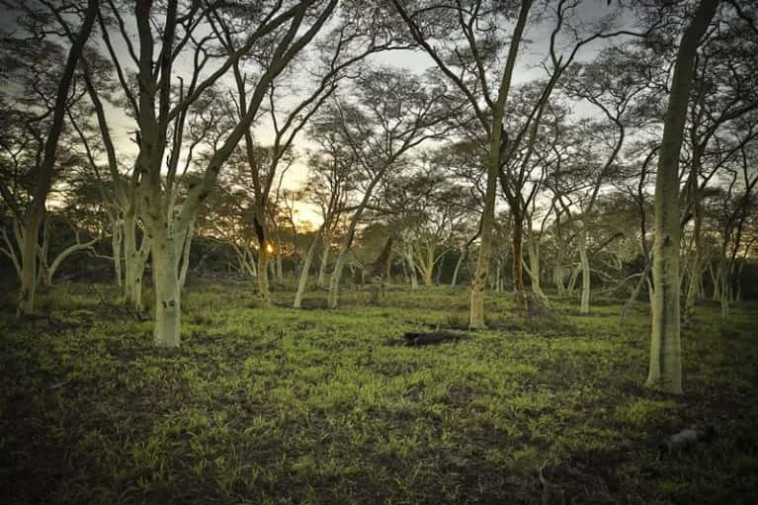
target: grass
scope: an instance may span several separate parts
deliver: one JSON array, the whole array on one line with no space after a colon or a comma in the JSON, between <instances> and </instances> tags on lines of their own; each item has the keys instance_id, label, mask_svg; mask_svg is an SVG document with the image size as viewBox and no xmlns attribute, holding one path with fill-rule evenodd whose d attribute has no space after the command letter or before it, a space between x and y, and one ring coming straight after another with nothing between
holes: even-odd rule
<instances>
[{"instance_id":1,"label":"grass","mask_svg":"<svg viewBox=\"0 0 758 505\"><path fill-rule=\"evenodd\" d=\"M16 320L8 308L0 314L0 497L3 503L241 503L402 504L429 503L540 503L539 467L546 463L545 477L563 490L571 503L753 503L758 492L758 341L756 304L737 307L728 323L719 320L717 307L701 306L696 330L683 332L685 395L677 399L644 389L649 333L647 308L640 303L627 326L618 327L619 301L600 300L590 317L579 316L570 300L555 300L553 311L524 322L515 319L508 295L488 295L489 331L465 332L471 337L447 344L417 348L401 346L403 332L466 326L467 291L439 288L410 291L395 287L375 306L345 294L342 309L326 312L322 293L310 292L301 311L286 308L293 293L275 292L276 308L259 309L249 284L191 286L185 297L183 347L172 352L151 347L151 323L137 320L80 284L54 289L41 304L53 309L54 320ZM658 454L658 443L696 421L715 425L717 438L681 454ZM107 297L116 296L111 288L98 287Z\"/></svg>"}]
</instances>

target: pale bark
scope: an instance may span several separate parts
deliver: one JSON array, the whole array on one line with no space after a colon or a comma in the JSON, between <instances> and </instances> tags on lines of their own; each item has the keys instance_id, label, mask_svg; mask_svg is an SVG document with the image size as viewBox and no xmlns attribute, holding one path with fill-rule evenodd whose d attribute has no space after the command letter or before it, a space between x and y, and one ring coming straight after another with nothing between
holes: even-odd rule
<instances>
[{"instance_id":1,"label":"pale bark","mask_svg":"<svg viewBox=\"0 0 758 505\"><path fill-rule=\"evenodd\" d=\"M320 260L318 277L317 284L320 287L324 287L326 283L326 276L330 252L331 238L328 234L324 234L322 238L322 250Z\"/></svg>"},{"instance_id":2,"label":"pale bark","mask_svg":"<svg viewBox=\"0 0 758 505\"><path fill-rule=\"evenodd\" d=\"M314 238L308 250L301 270L295 297L293 304L293 308L301 308L302 300L303 295L306 289L312 263L315 256L318 245L321 240L323 225L322 227Z\"/></svg>"},{"instance_id":3,"label":"pale bark","mask_svg":"<svg viewBox=\"0 0 758 505\"><path fill-rule=\"evenodd\" d=\"M540 263L540 247L536 238L534 238L527 242L527 250L529 261L529 267L527 270L527 274L529 275L531 284L532 292L537 302L544 307L549 307L550 303L548 297L541 288L540 272L541 268Z\"/></svg>"},{"instance_id":4,"label":"pale bark","mask_svg":"<svg viewBox=\"0 0 758 505\"><path fill-rule=\"evenodd\" d=\"M677 394L682 392L680 325L680 299L679 254L681 229L679 211L679 160L688 104L689 94L694 73L694 64L700 39L707 29L716 11L718 0L701 0L694 17L685 30L678 50L667 110L665 115L663 137L659 156L655 190L655 238L653 250L653 277L654 289L652 313L651 348L649 370L646 386Z\"/></svg>"},{"instance_id":5,"label":"pale bark","mask_svg":"<svg viewBox=\"0 0 758 505\"><path fill-rule=\"evenodd\" d=\"M580 314L585 315L589 314L590 297L591 287L591 273L587 251L587 233L585 224L581 221L576 221L579 228L578 235L578 247L580 259L580 266L582 277L582 286L580 308Z\"/></svg>"},{"instance_id":6,"label":"pale bark","mask_svg":"<svg viewBox=\"0 0 758 505\"><path fill-rule=\"evenodd\" d=\"M155 312L154 344L159 347L173 348L180 346L181 310L181 290L177 274L178 260L178 255L172 239L164 236L158 236L152 251L153 281L155 293Z\"/></svg>"},{"instance_id":7,"label":"pale bark","mask_svg":"<svg viewBox=\"0 0 758 505\"><path fill-rule=\"evenodd\" d=\"M111 228L112 232L111 243L114 267L114 272L118 289L123 289L124 282L123 277L122 253L123 247L123 221L116 218L111 220Z\"/></svg>"},{"instance_id":8,"label":"pale bark","mask_svg":"<svg viewBox=\"0 0 758 505\"><path fill-rule=\"evenodd\" d=\"M461 267L466 258L468 254L468 249L466 248L461 251L461 253L457 261L453 274L450 287L455 288L458 278Z\"/></svg>"}]
</instances>

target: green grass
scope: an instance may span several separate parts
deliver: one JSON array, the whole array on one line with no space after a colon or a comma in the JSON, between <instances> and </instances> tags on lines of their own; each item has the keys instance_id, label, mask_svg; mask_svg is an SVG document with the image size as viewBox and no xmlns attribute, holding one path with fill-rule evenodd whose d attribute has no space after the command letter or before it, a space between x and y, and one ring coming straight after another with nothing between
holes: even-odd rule
<instances>
[{"instance_id":1,"label":"green grass","mask_svg":"<svg viewBox=\"0 0 758 505\"><path fill-rule=\"evenodd\" d=\"M509 295L488 295L489 331L470 332L458 342L418 348L401 346L403 332L466 326L468 292L439 288L410 291L395 287L376 305L360 302L348 291L339 310L326 312L322 293L309 292L301 312L288 308L293 293L275 292L276 308L260 309L248 284L191 286L185 297L183 347L173 352L151 347L151 326L104 302L84 285L55 288L41 304L52 309L56 320L17 321L7 307L0 317L0 499L6 503L323 503L540 503L539 467L547 462L546 476L575 503L753 503L758 489L758 345L756 304L736 307L728 324L720 321L716 307L701 307L696 331L683 332L685 395L677 399L644 389L649 333L647 308L640 302L626 327L618 327L619 302L600 300L589 317L578 316L573 301L555 300L553 311L525 322L515 319ZM659 455L657 447L666 437L695 422L713 423L719 436L681 455ZM106 297L115 296L113 289L100 287Z\"/></svg>"}]
</instances>

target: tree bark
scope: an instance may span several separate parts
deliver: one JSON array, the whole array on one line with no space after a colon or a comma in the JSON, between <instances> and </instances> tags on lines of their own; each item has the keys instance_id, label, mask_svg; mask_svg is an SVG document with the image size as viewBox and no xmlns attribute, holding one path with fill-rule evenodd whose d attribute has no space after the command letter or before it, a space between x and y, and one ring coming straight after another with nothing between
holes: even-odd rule
<instances>
[{"instance_id":1,"label":"tree bark","mask_svg":"<svg viewBox=\"0 0 758 505\"><path fill-rule=\"evenodd\" d=\"M314 238L307 252L300 274L297 290L293 304L293 308L301 309L302 298L307 285L311 265L316 254L318 244L321 239L322 231L320 230Z\"/></svg>"},{"instance_id":2,"label":"tree bark","mask_svg":"<svg viewBox=\"0 0 758 505\"><path fill-rule=\"evenodd\" d=\"M153 281L155 293L155 307L156 311L154 333L154 344L159 347L175 348L180 346L181 311L180 300L181 300L179 279L177 275L178 261L178 256L172 237L158 236L152 251L153 265Z\"/></svg>"},{"instance_id":3,"label":"tree bark","mask_svg":"<svg viewBox=\"0 0 758 505\"><path fill-rule=\"evenodd\" d=\"M680 300L679 254L681 229L679 211L679 160L697 49L701 38L707 29L716 12L719 0L701 0L694 17L685 30L678 50L667 110L665 115L663 137L659 155L655 189L655 237L653 249L653 273L654 291L652 313L651 348L649 370L646 386L677 394L682 394L680 323Z\"/></svg>"},{"instance_id":4,"label":"tree bark","mask_svg":"<svg viewBox=\"0 0 758 505\"><path fill-rule=\"evenodd\" d=\"M577 221L577 225L579 226L578 237L578 246L580 258L580 265L582 276L582 286L580 308L580 314L585 315L589 315L589 311L591 288L591 273L586 244L587 238L586 224L581 221Z\"/></svg>"}]
</instances>

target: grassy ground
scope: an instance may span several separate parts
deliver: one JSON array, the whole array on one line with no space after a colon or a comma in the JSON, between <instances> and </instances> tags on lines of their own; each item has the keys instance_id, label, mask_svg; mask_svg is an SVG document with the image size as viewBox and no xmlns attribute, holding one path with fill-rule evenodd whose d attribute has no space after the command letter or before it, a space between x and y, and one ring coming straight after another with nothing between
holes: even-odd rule
<instances>
[{"instance_id":1,"label":"grassy ground","mask_svg":"<svg viewBox=\"0 0 758 505\"><path fill-rule=\"evenodd\" d=\"M618 326L619 303L597 299L591 317L580 317L568 301L556 302L552 312L521 323L513 317L508 295L491 295L487 305L492 330L475 332L457 342L419 348L401 346L403 332L466 326L467 292L436 288L413 292L396 289L374 306L346 295L343 309L327 312L322 294L313 292L301 312L286 308L293 293L276 293L277 308L259 309L248 285L192 285L185 299L184 347L174 352L151 348L151 325L104 301L113 295L109 288L75 285L53 291L42 304L53 308L53 320L16 321L7 305L0 315L0 501L7 503L244 503L401 504L426 503L540 503L539 466L570 503L755 503L758 486L758 305L736 307L728 324L721 323L715 307L701 306L697 330L683 332L685 397L672 398L641 389L646 373L649 329L647 307L641 303L624 329ZM717 437L681 454L659 454L657 447L666 437L697 421L715 425Z\"/></svg>"}]
</instances>

